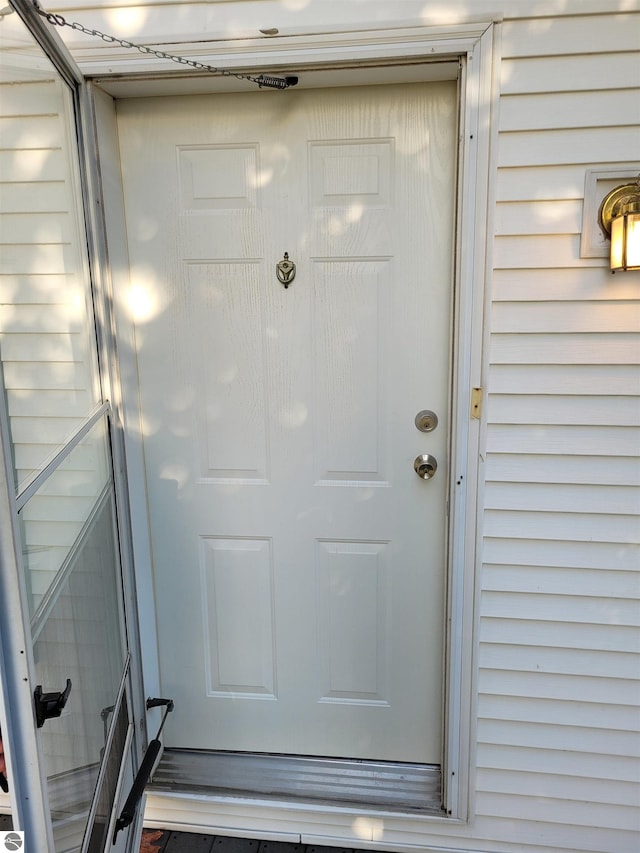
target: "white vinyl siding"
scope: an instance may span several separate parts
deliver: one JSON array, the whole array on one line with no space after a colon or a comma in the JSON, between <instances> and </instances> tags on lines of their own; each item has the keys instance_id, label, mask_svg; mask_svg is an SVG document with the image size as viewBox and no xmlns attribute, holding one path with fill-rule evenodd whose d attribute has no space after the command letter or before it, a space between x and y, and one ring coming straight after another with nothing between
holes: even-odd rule
<instances>
[{"instance_id":1,"label":"white vinyl siding","mask_svg":"<svg viewBox=\"0 0 640 853\"><path fill-rule=\"evenodd\" d=\"M68 124L61 83L54 80L3 83L0 90L0 240L3 246L0 267L0 326L3 365L19 481L38 469L96 403L96 393L91 380L89 333L86 303L86 269L83 259L78 213L77 189L70 155L66 148Z\"/></svg>"},{"instance_id":2,"label":"white vinyl siding","mask_svg":"<svg viewBox=\"0 0 640 853\"><path fill-rule=\"evenodd\" d=\"M640 95L637 57L639 14L504 22L501 88L488 393L483 575L481 601L477 798L478 822L492 821L498 838L536 849L554 845L583 850L632 851L637 843L638 818L639 686L638 527L640 467L639 332L638 274L611 276L603 259L579 259L585 169L622 166L640 156Z\"/></svg>"},{"instance_id":3,"label":"white vinyl siding","mask_svg":"<svg viewBox=\"0 0 640 853\"><path fill-rule=\"evenodd\" d=\"M73 132L63 84L41 72L23 71L30 81L11 80L12 56L7 56L0 93L0 350L18 486L39 470L92 409L97 402L87 292L88 279L73 152L66 145ZM104 482L103 465L96 471L96 459L90 445L78 449L63 474L56 474L43 493L33 497L23 512L28 581L34 610L70 550Z\"/></svg>"}]
</instances>

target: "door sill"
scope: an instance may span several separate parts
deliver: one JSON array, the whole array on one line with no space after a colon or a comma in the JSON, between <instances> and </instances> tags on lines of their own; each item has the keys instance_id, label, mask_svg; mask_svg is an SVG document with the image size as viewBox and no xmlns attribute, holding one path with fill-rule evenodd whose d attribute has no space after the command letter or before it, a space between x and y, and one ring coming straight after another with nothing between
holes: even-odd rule
<instances>
[{"instance_id":1,"label":"door sill","mask_svg":"<svg viewBox=\"0 0 640 853\"><path fill-rule=\"evenodd\" d=\"M441 792L441 767L433 765L251 753L239 753L182 749L165 749L150 786L153 792L186 792L213 795L260 796L339 805L353 805L442 815Z\"/></svg>"}]
</instances>

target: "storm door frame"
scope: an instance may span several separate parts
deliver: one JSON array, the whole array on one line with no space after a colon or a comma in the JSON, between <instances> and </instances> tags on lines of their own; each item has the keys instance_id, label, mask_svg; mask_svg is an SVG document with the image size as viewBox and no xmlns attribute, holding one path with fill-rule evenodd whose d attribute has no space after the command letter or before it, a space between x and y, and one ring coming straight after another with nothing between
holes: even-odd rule
<instances>
[{"instance_id":1,"label":"storm door frame","mask_svg":"<svg viewBox=\"0 0 640 853\"><path fill-rule=\"evenodd\" d=\"M87 298L92 301L100 400L50 463L37 474L26 490L16 497L8 416L4 399L0 408L0 632L0 664L2 668L2 690L0 694L0 715L10 779L10 799L14 828L24 831L27 849L53 850L52 825L46 774L35 724L33 687L35 674L17 513L29 498L100 420L106 420L116 530L117 588L123 620L122 630L126 636L125 661L116 706L124 699L128 704L129 724L111 813L143 758L147 735L146 710L143 687L129 501L117 362L115 353L110 282L95 140L91 130L90 97L86 80L57 33L41 17L30 0L9 0L11 6L69 89L73 105L76 136L68 141L76 145L81 199L88 263ZM144 816L140 808L129 831L122 836L118 850L137 851ZM87 846L97 808L95 796L88 817L83 849ZM105 749L107 755L116 731L116 714L111 715ZM103 761L95 788L98 793L107 772ZM4 382L0 380L0 393L4 396Z\"/></svg>"}]
</instances>

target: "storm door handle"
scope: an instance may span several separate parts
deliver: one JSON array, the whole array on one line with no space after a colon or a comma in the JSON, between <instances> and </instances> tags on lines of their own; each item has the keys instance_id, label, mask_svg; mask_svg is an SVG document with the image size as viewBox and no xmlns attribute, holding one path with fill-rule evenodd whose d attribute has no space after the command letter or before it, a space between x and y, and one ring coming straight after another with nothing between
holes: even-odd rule
<instances>
[{"instance_id":1,"label":"storm door handle","mask_svg":"<svg viewBox=\"0 0 640 853\"><path fill-rule=\"evenodd\" d=\"M72 686L71 680L67 677L65 691L57 692L43 693L41 684L35 688L34 695L35 708L37 727L41 728L46 720L59 717L67 702Z\"/></svg>"}]
</instances>

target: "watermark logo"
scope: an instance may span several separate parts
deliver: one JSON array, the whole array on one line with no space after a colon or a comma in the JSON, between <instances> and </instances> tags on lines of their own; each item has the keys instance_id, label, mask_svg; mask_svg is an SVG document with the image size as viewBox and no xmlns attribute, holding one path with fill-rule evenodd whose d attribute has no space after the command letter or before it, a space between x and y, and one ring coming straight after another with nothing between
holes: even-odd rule
<instances>
[{"instance_id":1,"label":"watermark logo","mask_svg":"<svg viewBox=\"0 0 640 853\"><path fill-rule=\"evenodd\" d=\"M24 832L11 830L12 831L0 831L0 853L4 853L4 851L24 851Z\"/></svg>"}]
</instances>

